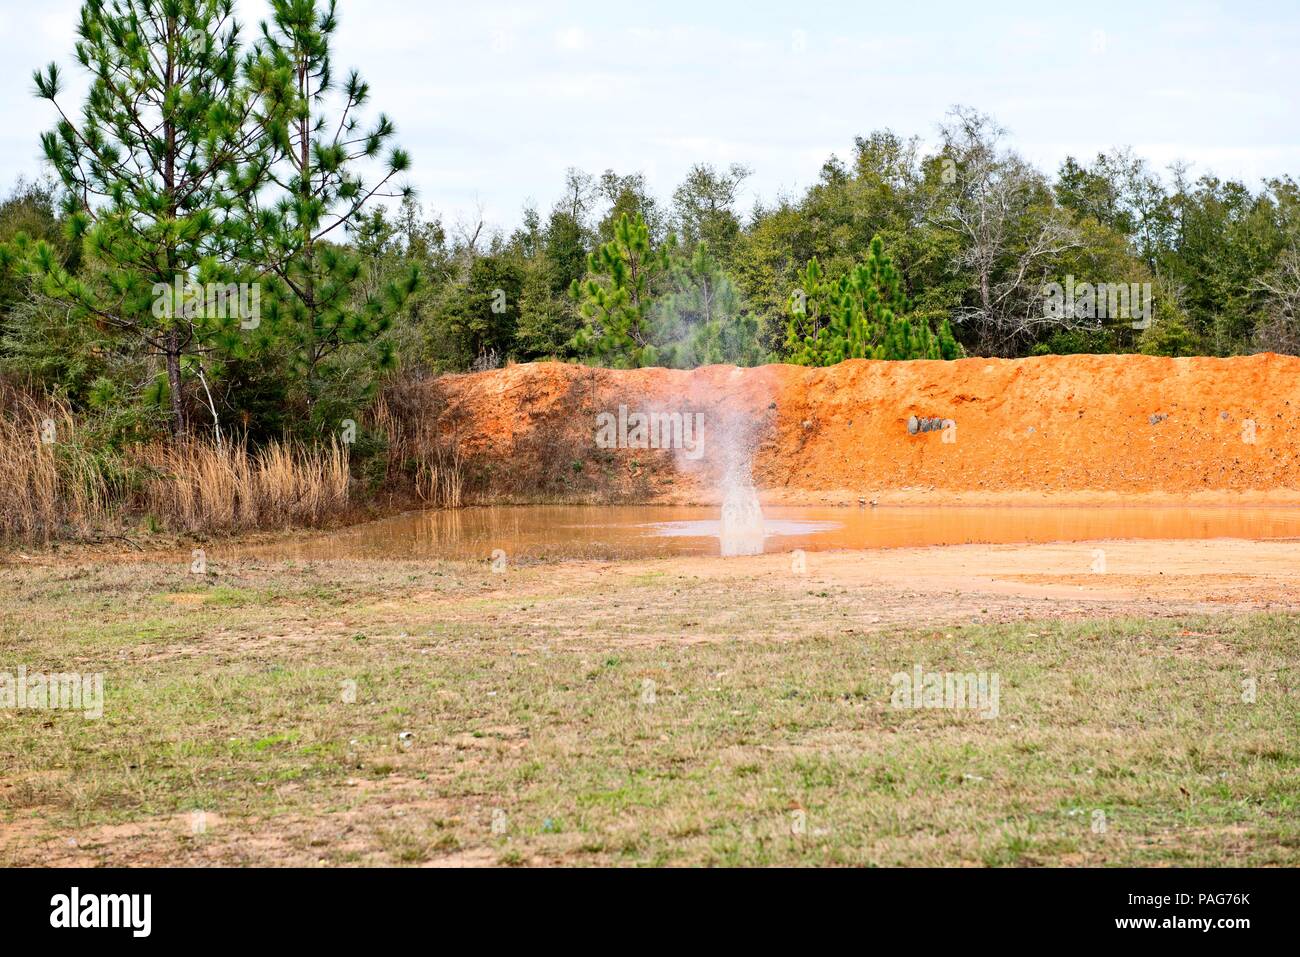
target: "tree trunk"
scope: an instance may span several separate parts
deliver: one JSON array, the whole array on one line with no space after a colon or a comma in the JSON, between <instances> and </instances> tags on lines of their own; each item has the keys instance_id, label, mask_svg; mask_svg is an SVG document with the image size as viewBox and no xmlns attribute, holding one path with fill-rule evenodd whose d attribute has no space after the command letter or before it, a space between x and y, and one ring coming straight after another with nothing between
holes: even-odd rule
<instances>
[{"instance_id":1,"label":"tree trunk","mask_svg":"<svg viewBox=\"0 0 1300 957\"><path fill-rule=\"evenodd\" d=\"M305 270L303 285L303 299L306 313L308 342L308 366L306 378L306 392L309 411L314 405L316 394L316 376L320 355L317 333L317 314L315 308L314 230L317 223L305 220L301 225L303 233L303 259ZM311 140L311 115L308 107L299 121L299 187L304 210L308 207L312 197ZM306 51L297 51L299 61L297 74L300 94L304 104L309 107L311 100Z\"/></svg>"},{"instance_id":2,"label":"tree trunk","mask_svg":"<svg viewBox=\"0 0 1300 957\"><path fill-rule=\"evenodd\" d=\"M990 275L988 268L981 266L980 279L980 290L982 313L982 325L980 333L981 349L986 355L992 352L994 337L994 321L991 298Z\"/></svg>"},{"instance_id":3,"label":"tree trunk","mask_svg":"<svg viewBox=\"0 0 1300 957\"><path fill-rule=\"evenodd\" d=\"M186 432L181 385L181 337L174 325L176 318L172 317L173 326L168 330L165 341L166 364L173 419L172 426L174 436L179 437ZM166 212L169 223L176 221L177 205L175 195L176 165L176 126L169 112L164 120L164 183L166 198ZM174 89L176 64L173 45L177 34L177 18L169 15L167 23L168 48L166 57L165 82L169 94ZM170 247L166 251L166 282L172 282L176 271L175 250Z\"/></svg>"},{"instance_id":4,"label":"tree trunk","mask_svg":"<svg viewBox=\"0 0 1300 957\"><path fill-rule=\"evenodd\" d=\"M168 334L166 345L166 365L173 418L172 427L174 436L179 437L186 431L182 398L180 352L180 342L178 333L174 330Z\"/></svg>"}]
</instances>

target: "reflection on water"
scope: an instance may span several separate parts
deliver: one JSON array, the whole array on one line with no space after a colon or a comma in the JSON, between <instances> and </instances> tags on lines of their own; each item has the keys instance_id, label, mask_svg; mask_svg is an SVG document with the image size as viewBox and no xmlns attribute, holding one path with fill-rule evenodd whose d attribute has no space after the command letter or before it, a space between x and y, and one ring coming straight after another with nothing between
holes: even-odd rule
<instances>
[{"instance_id":1,"label":"reflection on water","mask_svg":"<svg viewBox=\"0 0 1300 957\"><path fill-rule=\"evenodd\" d=\"M607 558L721 554L721 516L718 508L655 506L529 506L412 513L326 535L243 548L249 556L304 559L359 558L485 558L500 547L514 560L532 558ZM1300 537L1300 508L1190 508L1168 507L1100 508L903 507L873 509L769 506L763 510L762 551L882 548L967 543L1010 543L1145 538L1149 539L1266 538Z\"/></svg>"},{"instance_id":2,"label":"reflection on water","mask_svg":"<svg viewBox=\"0 0 1300 957\"><path fill-rule=\"evenodd\" d=\"M741 553L728 551L725 512L723 519L707 519L685 520L651 523L645 526L649 534L673 537L715 539L720 539L720 552L724 555ZM787 536L808 536L841 528L841 522L782 519L760 519L755 532L761 546L756 553L761 553L764 549L762 545L767 538ZM784 550L780 548L769 548L773 551Z\"/></svg>"}]
</instances>

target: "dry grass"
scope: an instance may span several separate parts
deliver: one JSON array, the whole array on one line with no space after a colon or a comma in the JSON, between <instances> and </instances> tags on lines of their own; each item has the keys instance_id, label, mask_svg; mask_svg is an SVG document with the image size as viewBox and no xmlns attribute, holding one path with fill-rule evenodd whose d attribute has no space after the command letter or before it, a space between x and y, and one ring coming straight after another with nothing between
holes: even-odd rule
<instances>
[{"instance_id":1,"label":"dry grass","mask_svg":"<svg viewBox=\"0 0 1300 957\"><path fill-rule=\"evenodd\" d=\"M184 531L233 530L320 524L347 508L350 480L347 449L333 440L327 446L312 448L289 442L272 443L252 452L243 441L219 446L205 440L189 440L182 443L141 448L139 459L151 474L144 484L143 496L149 514L162 517L170 527Z\"/></svg>"},{"instance_id":2,"label":"dry grass","mask_svg":"<svg viewBox=\"0 0 1300 957\"><path fill-rule=\"evenodd\" d=\"M388 438L388 477L405 472L411 475L416 493L425 504L437 508L459 508L463 503L465 488L465 467L456 440L443 435L438 426L438 415L428 410L405 408L395 412L386 397L380 396L371 414L373 427Z\"/></svg>"},{"instance_id":3,"label":"dry grass","mask_svg":"<svg viewBox=\"0 0 1300 957\"><path fill-rule=\"evenodd\" d=\"M83 532L109 510L111 497L107 482L92 457L70 440L75 434L75 424L67 406L58 403L42 406L24 399L6 415L0 415L0 536L26 540L49 537L54 529L67 525Z\"/></svg>"},{"instance_id":4,"label":"dry grass","mask_svg":"<svg viewBox=\"0 0 1300 957\"><path fill-rule=\"evenodd\" d=\"M322 524L339 515L349 504L350 473L347 449L336 442L313 448L293 442L273 442L253 451L243 440L217 444L209 439L191 438L178 443L135 445L114 453L95 449L84 442L70 408L58 401L41 404L21 398L0 419L0 539L39 541L118 530L140 517L176 532L197 533Z\"/></svg>"}]
</instances>

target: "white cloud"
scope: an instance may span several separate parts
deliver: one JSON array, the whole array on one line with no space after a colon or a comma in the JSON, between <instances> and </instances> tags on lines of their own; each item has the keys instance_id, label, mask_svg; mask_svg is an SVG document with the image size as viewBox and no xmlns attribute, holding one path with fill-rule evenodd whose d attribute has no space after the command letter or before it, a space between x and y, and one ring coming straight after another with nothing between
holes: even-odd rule
<instances>
[{"instance_id":1,"label":"white cloud","mask_svg":"<svg viewBox=\"0 0 1300 957\"><path fill-rule=\"evenodd\" d=\"M578 52L587 50L591 45L591 38L587 31L579 27L568 27L557 31L554 35L554 41L556 48L563 51Z\"/></svg>"},{"instance_id":2,"label":"white cloud","mask_svg":"<svg viewBox=\"0 0 1300 957\"><path fill-rule=\"evenodd\" d=\"M1033 15L975 15L959 0L881 8L808 0L794 8L731 1L665 0L655 5L612 5L581 0L418 6L403 0L340 0L337 67L359 69L371 84L373 106L391 114L415 163L411 179L449 222L481 203L509 227L528 196L545 209L560 191L565 167L642 172L665 198L693 161L744 162L754 168L750 195L768 199L811 184L831 151L847 158L854 137L885 126L932 142L936 125L954 102L995 113L1023 154L1051 171L1066 153L1085 156L1130 143L1159 166L1176 156L1252 181L1300 167L1300 107L1294 92L1293 50L1300 44L1300 12L1281 0L1268 9L1203 3L1190 12L1169 0L1138 6L1124 0L1097 0L1081 22L1074 11L1035 7ZM0 139L0 192L18 175L38 170L37 134L51 124L53 112L30 96L30 71L55 58L76 78L72 56L78 0L51 0L39 6L0 0L0 109L7 121ZM266 0L236 0L249 37L267 10ZM1105 55L1090 52L1091 30L1105 30Z\"/></svg>"}]
</instances>

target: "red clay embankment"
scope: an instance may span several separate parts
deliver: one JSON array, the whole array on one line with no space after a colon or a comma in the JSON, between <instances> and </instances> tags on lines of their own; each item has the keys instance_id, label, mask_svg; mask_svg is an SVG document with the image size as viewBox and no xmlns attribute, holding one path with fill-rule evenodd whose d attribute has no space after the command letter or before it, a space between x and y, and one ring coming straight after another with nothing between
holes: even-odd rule
<instances>
[{"instance_id":1,"label":"red clay embankment","mask_svg":"<svg viewBox=\"0 0 1300 957\"><path fill-rule=\"evenodd\" d=\"M753 476L766 501L794 503L853 502L862 496L882 503L1061 504L1129 503L1300 504L1300 358L1263 354L1249 357L1172 359L1125 355L893 362L855 360L819 370L778 364L748 370L717 366L688 371L657 369L618 371L552 363L531 364L434 380L421 400L446 437L454 435L478 493L488 499L711 502L725 436L748 435L753 445ZM597 447L597 415L617 415L620 404L636 411L704 413L704 456L695 462L680 452ZM948 442L940 432L908 434L907 421L910 416L951 419L956 427Z\"/></svg>"}]
</instances>

